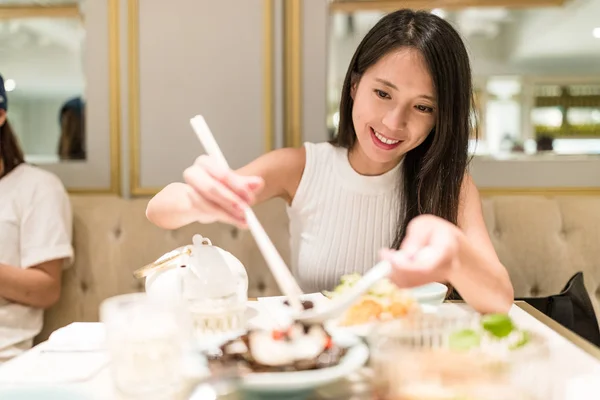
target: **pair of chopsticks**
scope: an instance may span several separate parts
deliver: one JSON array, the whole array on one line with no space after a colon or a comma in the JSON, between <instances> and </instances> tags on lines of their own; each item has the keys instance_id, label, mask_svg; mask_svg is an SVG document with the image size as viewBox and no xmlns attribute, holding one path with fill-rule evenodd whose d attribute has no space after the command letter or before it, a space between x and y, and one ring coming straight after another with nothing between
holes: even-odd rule
<instances>
[{"instance_id":1,"label":"pair of chopsticks","mask_svg":"<svg viewBox=\"0 0 600 400\"><path fill-rule=\"evenodd\" d=\"M292 274L258 220L251 207L249 205L245 210L245 214L246 222L270 270L283 293L288 299L292 307L299 312L303 310L302 303L298 297L303 293ZM228 164L205 120L200 114L190 120L192 127L203 146L207 154L211 156L224 167L230 169Z\"/></svg>"}]
</instances>

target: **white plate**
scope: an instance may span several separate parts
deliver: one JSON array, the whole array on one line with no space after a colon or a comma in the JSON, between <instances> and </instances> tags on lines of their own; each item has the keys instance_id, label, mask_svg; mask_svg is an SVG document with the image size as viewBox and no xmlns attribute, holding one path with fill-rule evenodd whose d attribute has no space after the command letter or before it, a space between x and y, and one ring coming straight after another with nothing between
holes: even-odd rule
<instances>
[{"instance_id":1,"label":"white plate","mask_svg":"<svg viewBox=\"0 0 600 400\"><path fill-rule=\"evenodd\" d=\"M0 399L13 400L37 400L41 399L48 400L91 400L90 396L82 392L56 386L34 386L26 387L22 386L18 387L17 386L10 388L6 388L0 389Z\"/></svg>"},{"instance_id":2,"label":"white plate","mask_svg":"<svg viewBox=\"0 0 600 400\"><path fill-rule=\"evenodd\" d=\"M341 359L339 364L332 367L314 370L291 372L253 373L246 375L243 379L241 385L241 389L249 392L269 394L269 397L283 399L291 398L293 392L306 392L341 379L364 366L368 359L369 352L367 346L352 335L339 333L334 335L333 340L339 345L350 346L346 355Z\"/></svg>"},{"instance_id":3,"label":"white plate","mask_svg":"<svg viewBox=\"0 0 600 400\"><path fill-rule=\"evenodd\" d=\"M446 285L436 282L409 289L413 298L418 302L423 312L435 312L438 306L444 302L448 289ZM268 312L272 316L273 320L283 324L288 323L291 317L291 308L284 305L285 296L268 297L258 298L259 303L263 306L264 311ZM326 327L331 334L338 333L349 334L364 338L368 336L377 322L365 324L349 326L340 326L338 321L332 321L326 324ZM317 307L321 304L330 300L321 293L309 293L301 296L301 300L311 300Z\"/></svg>"}]
</instances>

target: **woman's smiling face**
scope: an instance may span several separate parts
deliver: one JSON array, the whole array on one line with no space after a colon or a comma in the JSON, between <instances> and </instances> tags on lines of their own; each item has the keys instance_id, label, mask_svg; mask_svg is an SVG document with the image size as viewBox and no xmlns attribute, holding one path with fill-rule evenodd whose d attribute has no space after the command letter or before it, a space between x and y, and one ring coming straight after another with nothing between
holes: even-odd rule
<instances>
[{"instance_id":1,"label":"woman's smiling face","mask_svg":"<svg viewBox=\"0 0 600 400\"><path fill-rule=\"evenodd\" d=\"M408 48L401 48L386 55L364 73L352 88L353 107L352 111L353 123L357 138L357 143L351 151L350 162L358 172L367 175L377 175L392 169L406 153L420 145L434 128L436 119L436 100L433 82L424 60L419 51Z\"/></svg>"}]
</instances>

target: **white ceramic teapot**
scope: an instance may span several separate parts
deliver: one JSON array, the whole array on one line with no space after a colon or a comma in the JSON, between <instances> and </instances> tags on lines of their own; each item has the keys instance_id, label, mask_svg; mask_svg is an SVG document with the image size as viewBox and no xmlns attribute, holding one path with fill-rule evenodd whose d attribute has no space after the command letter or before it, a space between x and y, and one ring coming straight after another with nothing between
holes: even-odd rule
<instances>
[{"instance_id":1,"label":"white ceramic teapot","mask_svg":"<svg viewBox=\"0 0 600 400\"><path fill-rule=\"evenodd\" d=\"M193 238L193 245L183 246L164 255L149 266L137 271L137 276L146 276L145 290L150 298L163 302L182 305L189 310L196 336L233 332L245 329L245 316L248 287L248 276L243 264L232 254L212 244L210 240L196 234Z\"/></svg>"}]
</instances>

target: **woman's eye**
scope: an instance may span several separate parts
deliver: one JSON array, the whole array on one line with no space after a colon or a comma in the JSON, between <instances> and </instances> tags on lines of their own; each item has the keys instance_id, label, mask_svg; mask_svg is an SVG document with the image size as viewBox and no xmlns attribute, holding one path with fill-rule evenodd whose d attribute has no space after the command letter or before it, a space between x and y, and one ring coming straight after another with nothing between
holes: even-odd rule
<instances>
[{"instance_id":1,"label":"woman's eye","mask_svg":"<svg viewBox=\"0 0 600 400\"><path fill-rule=\"evenodd\" d=\"M390 99L391 98L389 94L385 92L378 89L375 89L375 93L376 93L378 97L386 99Z\"/></svg>"},{"instance_id":2,"label":"woman's eye","mask_svg":"<svg viewBox=\"0 0 600 400\"><path fill-rule=\"evenodd\" d=\"M425 113L431 113L433 112L433 108L426 106L421 105L417 105L416 107L418 111Z\"/></svg>"}]
</instances>

